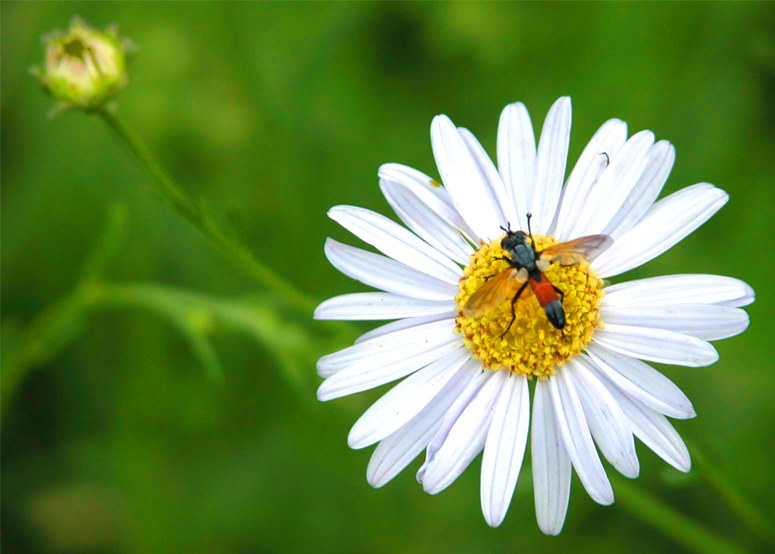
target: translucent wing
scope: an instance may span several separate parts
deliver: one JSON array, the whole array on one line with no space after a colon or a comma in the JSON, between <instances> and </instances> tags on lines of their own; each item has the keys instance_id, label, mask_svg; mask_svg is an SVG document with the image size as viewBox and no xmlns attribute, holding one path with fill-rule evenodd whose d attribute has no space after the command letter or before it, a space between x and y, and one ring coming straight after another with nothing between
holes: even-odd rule
<instances>
[{"instance_id":1,"label":"translucent wing","mask_svg":"<svg viewBox=\"0 0 775 554\"><path fill-rule=\"evenodd\" d=\"M489 280L478 290L470 297L463 309L463 315L467 317L474 317L482 314L494 308L504 301L509 296L516 292L517 288L528 279L525 271L518 271L514 268L507 268Z\"/></svg>"},{"instance_id":2,"label":"translucent wing","mask_svg":"<svg viewBox=\"0 0 775 554\"><path fill-rule=\"evenodd\" d=\"M540 252L540 258L551 263L557 262L561 265L571 265L593 260L597 256L610 247L613 243L613 239L607 235L590 235L562 243L557 244L547 248Z\"/></svg>"}]
</instances>

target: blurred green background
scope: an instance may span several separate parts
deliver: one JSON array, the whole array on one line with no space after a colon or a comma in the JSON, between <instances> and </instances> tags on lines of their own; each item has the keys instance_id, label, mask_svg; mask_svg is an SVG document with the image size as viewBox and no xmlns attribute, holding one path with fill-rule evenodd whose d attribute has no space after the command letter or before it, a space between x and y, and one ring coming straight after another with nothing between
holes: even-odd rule
<instances>
[{"instance_id":1,"label":"blurred green background","mask_svg":"<svg viewBox=\"0 0 775 554\"><path fill-rule=\"evenodd\" d=\"M775 9L768 3L592 4L420 3L2 3L2 411L2 547L7 552L261 553L266 552L596 552L626 547L630 552L686 551L621 504L600 508L586 496L575 477L566 527L559 539L542 536L535 523L530 471L525 467L507 519L499 529L488 528L479 511L479 461L438 498L425 495L413 479L419 460L381 491L364 481L370 452L347 449L347 429L382 390L322 404L315 400L315 358L342 346L346 332L272 295L157 197L148 177L98 117L72 112L47 120L51 102L27 69L42 60L41 34L66 26L76 13L96 27L114 23L140 47L130 67L132 84L119 95L119 116L142 136L165 168L265 263L315 300L364 289L329 266L322 251L325 236L358 244L325 215L332 204L354 204L389 214L376 182L379 163L402 162L436 175L429 139L429 121L440 112L472 130L493 155L498 117L505 103L525 101L537 130L555 98L571 94L574 110L570 165L601 122L614 116L629 122L631 133L647 127L675 145L679 156L664 193L705 180L730 192L730 204L687 240L623 279L689 272L731 275L748 281L758 293L746 334L716 344L722 359L708 369L662 368L691 398L700 417L674 424L765 514L775 513L772 470L775 376L771 355L775 122ZM751 552L767 550L729 511L697 469L684 477L639 444L641 478L633 484ZM100 279L114 288L112 300L74 295L85 271L101 264ZM113 224L112 252L104 243L106 219Z\"/></svg>"}]
</instances>

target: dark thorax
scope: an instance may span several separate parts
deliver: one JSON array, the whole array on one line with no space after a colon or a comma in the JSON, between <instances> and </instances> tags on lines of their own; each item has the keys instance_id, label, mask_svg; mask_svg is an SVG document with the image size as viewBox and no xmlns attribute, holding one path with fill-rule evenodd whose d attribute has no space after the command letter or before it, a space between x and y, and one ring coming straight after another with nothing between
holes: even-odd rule
<instances>
[{"instance_id":1,"label":"dark thorax","mask_svg":"<svg viewBox=\"0 0 775 554\"><path fill-rule=\"evenodd\" d=\"M510 233L502 240L501 246L509 255L514 266L518 268L524 267L531 274L537 272L536 262L537 254L533 246L527 242L527 235L521 231Z\"/></svg>"}]
</instances>

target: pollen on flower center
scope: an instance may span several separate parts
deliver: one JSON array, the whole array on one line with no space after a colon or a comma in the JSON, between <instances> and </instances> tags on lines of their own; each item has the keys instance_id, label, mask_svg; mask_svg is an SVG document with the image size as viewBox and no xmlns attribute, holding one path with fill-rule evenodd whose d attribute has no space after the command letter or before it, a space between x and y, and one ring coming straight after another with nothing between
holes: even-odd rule
<instances>
[{"instance_id":1,"label":"pollen on flower center","mask_svg":"<svg viewBox=\"0 0 775 554\"><path fill-rule=\"evenodd\" d=\"M554 374L565 361L580 353L590 340L596 328L602 327L599 317L599 308L603 295L602 282L588 264L561 266L555 263L543 274L564 293L563 306L567 323L562 331L552 326L529 285L523 291L515 307L516 318L509 331L503 335L512 318L511 297L488 312L475 317L463 317L462 310L470 296L485 284L488 279L508 267L508 262L498 259L507 255L500 245L501 237L481 247L472 257L461 278L456 302L458 315L456 319L458 331L463 335L465 344L488 370L504 370L544 378ZM534 235L538 251L557 243L553 236Z\"/></svg>"}]
</instances>

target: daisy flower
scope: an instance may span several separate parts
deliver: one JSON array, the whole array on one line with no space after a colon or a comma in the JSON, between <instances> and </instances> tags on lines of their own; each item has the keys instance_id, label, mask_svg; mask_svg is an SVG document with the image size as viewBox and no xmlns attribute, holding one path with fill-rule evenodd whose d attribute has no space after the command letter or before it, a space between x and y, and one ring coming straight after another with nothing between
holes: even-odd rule
<instances>
[{"instance_id":1,"label":"daisy flower","mask_svg":"<svg viewBox=\"0 0 775 554\"><path fill-rule=\"evenodd\" d=\"M666 417L684 419L696 416L692 403L676 385L646 362L698 367L714 363L719 356L710 342L743 332L750 320L741 308L754 300L754 291L742 281L724 276L689 274L649 278L610 285L603 281L635 268L665 252L709 219L728 199L726 192L706 183L695 184L657 201L675 159L674 147L645 130L628 137L626 123L612 118L594 134L565 182L571 119L570 98L557 99L546 117L537 148L527 108L518 102L503 109L497 131L497 169L473 134L440 114L431 123L431 143L441 182L405 165L387 164L379 168L381 191L407 229L378 213L351 206L334 206L328 215L384 256L327 239L324 252L340 272L380 291L342 295L325 301L317 308L314 318L336 320L395 320L362 335L352 347L321 357L316 367L323 380L317 398L324 402L407 377L372 405L353 426L347 441L355 450L377 444L367 469L367 482L381 488L425 450L417 478L427 493L443 492L483 450L481 469L481 504L486 523L498 527L508 510L526 452L531 411L529 381L534 382L530 439L536 519L543 533L559 534L565 521L573 468L592 500L608 506L615 496L598 452L621 474L634 479L639 472L634 435L672 466L687 473L691 465L688 449ZM463 316L463 305L486 281L509 266L501 246L502 228L526 229L529 212L537 250L589 234L609 234L614 244L598 256L577 265L552 264L544 274L561 292L566 322L562 331L551 325L529 286L515 303L513 325L511 298L475 318Z\"/></svg>"}]
</instances>

